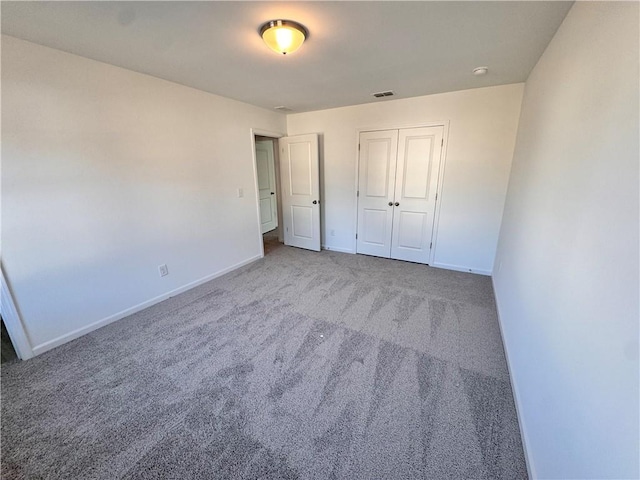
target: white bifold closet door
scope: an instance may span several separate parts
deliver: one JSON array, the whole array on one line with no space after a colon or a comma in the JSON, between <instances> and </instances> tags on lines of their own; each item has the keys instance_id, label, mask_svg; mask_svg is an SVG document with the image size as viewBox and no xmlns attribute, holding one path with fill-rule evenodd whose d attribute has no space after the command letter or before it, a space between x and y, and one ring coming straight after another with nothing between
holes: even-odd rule
<instances>
[{"instance_id":1,"label":"white bifold closet door","mask_svg":"<svg viewBox=\"0 0 640 480\"><path fill-rule=\"evenodd\" d=\"M367 132L361 132L360 137L358 208L357 253L428 264L430 259L441 154L443 141L443 126Z\"/></svg>"}]
</instances>

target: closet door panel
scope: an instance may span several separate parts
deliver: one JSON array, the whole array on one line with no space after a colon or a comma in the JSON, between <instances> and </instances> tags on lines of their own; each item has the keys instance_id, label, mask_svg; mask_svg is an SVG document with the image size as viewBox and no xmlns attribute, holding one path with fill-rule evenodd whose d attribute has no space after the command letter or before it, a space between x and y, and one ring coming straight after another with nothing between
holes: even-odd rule
<instances>
[{"instance_id":1,"label":"closet door panel","mask_svg":"<svg viewBox=\"0 0 640 480\"><path fill-rule=\"evenodd\" d=\"M393 201L395 193L395 178L398 138L398 130L364 132L360 134L358 201L358 220L356 246L357 253L386 257L390 257L391 247L391 233L393 221Z\"/></svg>"},{"instance_id":2,"label":"closet door panel","mask_svg":"<svg viewBox=\"0 0 640 480\"><path fill-rule=\"evenodd\" d=\"M399 219L397 223L398 227L397 238L397 247L404 249L409 249L418 250L422 248L425 230L427 228L428 214L417 212L403 211L398 214Z\"/></svg>"},{"instance_id":3,"label":"closet door panel","mask_svg":"<svg viewBox=\"0 0 640 480\"><path fill-rule=\"evenodd\" d=\"M418 199L425 200L428 196L430 171L431 164L427 159L431 158L433 146L433 138L428 136L426 137L419 137L407 138L405 141L403 154L401 158L401 167L399 171L402 179L402 186L400 192L400 198L405 199Z\"/></svg>"},{"instance_id":4,"label":"closet door panel","mask_svg":"<svg viewBox=\"0 0 640 480\"><path fill-rule=\"evenodd\" d=\"M443 127L424 127L420 128L404 129L399 131L397 165L395 183L394 211L392 231L391 258L421 263L429 263L433 229L438 173L442 147Z\"/></svg>"}]
</instances>

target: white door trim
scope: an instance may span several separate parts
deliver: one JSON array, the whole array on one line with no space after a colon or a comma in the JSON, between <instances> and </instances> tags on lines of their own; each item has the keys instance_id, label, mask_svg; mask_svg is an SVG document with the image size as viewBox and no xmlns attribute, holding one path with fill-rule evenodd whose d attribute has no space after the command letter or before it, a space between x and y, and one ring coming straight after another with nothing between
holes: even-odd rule
<instances>
[{"instance_id":1,"label":"white door trim","mask_svg":"<svg viewBox=\"0 0 640 480\"><path fill-rule=\"evenodd\" d=\"M444 130L443 135L443 144L438 166L439 174L437 189L438 198L436 202L434 217L434 222L432 235L433 241L433 247L430 252L429 265L433 265L435 258L435 254L437 247L437 242L440 213L440 207L442 203L444 179L450 124L450 120L408 124L387 124L356 128L355 137L355 186L354 190L355 196L354 223L354 234L352 240L352 251L357 253L357 241L355 237L358 231L358 196L357 196L359 185L359 146L360 134L364 132L386 130L428 127L442 126Z\"/></svg>"},{"instance_id":2,"label":"white door trim","mask_svg":"<svg viewBox=\"0 0 640 480\"><path fill-rule=\"evenodd\" d=\"M0 293L1 301L1 314L6 327L17 355L22 360L26 360L34 357L34 353L28 335L20 318L19 314L12 297L10 289L5 277L4 269L0 266L1 278L1 289Z\"/></svg>"},{"instance_id":3,"label":"white door trim","mask_svg":"<svg viewBox=\"0 0 640 480\"><path fill-rule=\"evenodd\" d=\"M432 236L433 246L430 253L429 265L434 266L435 262L435 255L437 246L438 230L441 207L444 196L444 179L447 153L449 130L449 121L444 123L443 142L440 161L438 166L439 176L437 185L437 190L438 198L436 203Z\"/></svg>"},{"instance_id":4,"label":"white door trim","mask_svg":"<svg viewBox=\"0 0 640 480\"><path fill-rule=\"evenodd\" d=\"M278 139L287 135L284 133L272 132L265 130L254 128L250 128L250 141L252 158L252 162L254 178L254 185L257 219L257 239L259 247L260 258L264 258L264 248L263 237L261 231L261 226L259 189L256 156L256 152L255 135Z\"/></svg>"}]
</instances>

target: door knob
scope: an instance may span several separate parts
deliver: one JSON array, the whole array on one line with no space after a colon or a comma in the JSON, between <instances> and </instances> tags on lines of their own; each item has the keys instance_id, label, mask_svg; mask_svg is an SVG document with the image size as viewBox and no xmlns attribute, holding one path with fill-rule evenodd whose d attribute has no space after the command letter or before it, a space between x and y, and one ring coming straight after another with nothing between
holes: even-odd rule
<instances>
[{"instance_id":1,"label":"door knob","mask_svg":"<svg viewBox=\"0 0 640 480\"><path fill-rule=\"evenodd\" d=\"M276 193L274 192L270 192L271 195L274 195Z\"/></svg>"},{"instance_id":2,"label":"door knob","mask_svg":"<svg viewBox=\"0 0 640 480\"><path fill-rule=\"evenodd\" d=\"M395 204L396 207L400 205L397 201Z\"/></svg>"},{"instance_id":3,"label":"door knob","mask_svg":"<svg viewBox=\"0 0 640 480\"><path fill-rule=\"evenodd\" d=\"M314 205L318 203L318 202L319 201L315 200L312 202Z\"/></svg>"},{"instance_id":4,"label":"door knob","mask_svg":"<svg viewBox=\"0 0 640 480\"><path fill-rule=\"evenodd\" d=\"M393 206L393 202L389 202L388 205L388 206L392 207L390 206Z\"/></svg>"}]
</instances>

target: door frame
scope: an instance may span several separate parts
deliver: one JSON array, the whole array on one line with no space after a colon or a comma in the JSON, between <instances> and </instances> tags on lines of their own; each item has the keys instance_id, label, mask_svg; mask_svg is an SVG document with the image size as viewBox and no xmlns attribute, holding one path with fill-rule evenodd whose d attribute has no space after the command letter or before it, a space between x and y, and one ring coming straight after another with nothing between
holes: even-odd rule
<instances>
[{"instance_id":1,"label":"door frame","mask_svg":"<svg viewBox=\"0 0 640 480\"><path fill-rule=\"evenodd\" d=\"M354 187L355 201L354 218L355 232L352 242L352 251L357 254L357 241L355 237L358 231L358 214L359 170L360 152L359 148L360 134L364 132L391 130L397 130L413 128L430 127L443 127L443 143L438 166L437 198L434 215L433 224L432 237L433 248L431 248L429 256L429 265L432 266L434 262L437 245L438 230L440 215L440 208L442 203L444 178L449 134L450 121L441 121L406 124L388 124L357 128L355 135L355 183Z\"/></svg>"},{"instance_id":2,"label":"door frame","mask_svg":"<svg viewBox=\"0 0 640 480\"><path fill-rule=\"evenodd\" d=\"M260 253L260 257L264 258L264 247L260 214L260 199L257 168L255 136L261 136L270 138L276 141L287 135L284 133L273 132L256 128L250 128L250 141L252 156L252 162L254 178L254 185L257 219L257 227L258 241ZM279 163L279 152L277 147L274 143L274 163ZM276 180L276 194L279 198L278 185L279 185L278 178ZM278 210L278 223L281 223L280 213ZM279 175L279 168L276 168L276 177ZM281 203L281 198L277 199L279 206Z\"/></svg>"}]
</instances>

